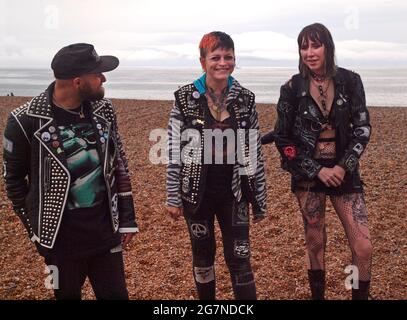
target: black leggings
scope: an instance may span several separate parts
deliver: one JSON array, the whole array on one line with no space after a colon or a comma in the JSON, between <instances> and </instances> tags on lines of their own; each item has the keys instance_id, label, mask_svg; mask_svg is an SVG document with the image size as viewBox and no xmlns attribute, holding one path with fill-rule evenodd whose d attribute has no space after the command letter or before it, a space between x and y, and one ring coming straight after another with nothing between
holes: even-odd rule
<instances>
[{"instance_id":1,"label":"black leggings","mask_svg":"<svg viewBox=\"0 0 407 320\"><path fill-rule=\"evenodd\" d=\"M246 201L242 201L238 203L234 200L220 200L204 198L199 209L193 215L184 209L184 214L188 227L192 246L193 260L193 272L198 294L200 300L211 300L215 299L215 290L216 286L214 265L216 249L216 244L214 230L214 219L216 215L222 234L225 260L230 272L231 279L235 298L241 300L256 299L256 291L254 279L250 261L249 224L248 205Z\"/></svg>"}]
</instances>

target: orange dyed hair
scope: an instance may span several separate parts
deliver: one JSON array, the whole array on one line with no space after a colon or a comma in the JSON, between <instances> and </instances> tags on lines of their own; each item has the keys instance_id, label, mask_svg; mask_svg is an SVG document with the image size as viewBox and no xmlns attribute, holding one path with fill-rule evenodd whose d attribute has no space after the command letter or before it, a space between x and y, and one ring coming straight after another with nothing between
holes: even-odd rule
<instances>
[{"instance_id":1,"label":"orange dyed hair","mask_svg":"<svg viewBox=\"0 0 407 320\"><path fill-rule=\"evenodd\" d=\"M234 43L231 37L227 34L223 32L217 31L215 31L204 35L199 44L200 54L201 58L203 58L208 54L206 53L211 52L219 48L229 49L233 49L234 51Z\"/></svg>"}]
</instances>

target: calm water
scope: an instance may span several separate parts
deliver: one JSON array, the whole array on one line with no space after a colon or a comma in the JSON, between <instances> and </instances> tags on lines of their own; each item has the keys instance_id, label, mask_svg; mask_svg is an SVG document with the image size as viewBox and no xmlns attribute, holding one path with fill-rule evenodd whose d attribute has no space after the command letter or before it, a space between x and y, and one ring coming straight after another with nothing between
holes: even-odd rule
<instances>
[{"instance_id":1,"label":"calm water","mask_svg":"<svg viewBox=\"0 0 407 320\"><path fill-rule=\"evenodd\" d=\"M126 68L122 67L117 70L106 74L108 80L105 85L108 98L117 98L172 100L174 91L180 86L191 82L202 74L199 68ZM362 69L357 71L362 77L366 91L367 105L372 106L400 106L407 107L407 69ZM275 103L278 99L280 86L289 79L292 74L296 73L296 69L282 68L240 68L233 73L235 77L242 85L256 93L256 102ZM45 69L0 69L0 97L12 92L17 96L33 96L43 91L53 79L52 72Z\"/></svg>"}]
</instances>

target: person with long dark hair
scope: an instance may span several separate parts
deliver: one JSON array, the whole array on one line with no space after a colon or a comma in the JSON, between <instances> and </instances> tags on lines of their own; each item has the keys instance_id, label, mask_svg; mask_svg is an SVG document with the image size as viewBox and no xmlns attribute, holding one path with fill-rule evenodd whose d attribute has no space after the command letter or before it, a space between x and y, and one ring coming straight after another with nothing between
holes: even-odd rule
<instances>
[{"instance_id":1,"label":"person with long dark hair","mask_svg":"<svg viewBox=\"0 0 407 320\"><path fill-rule=\"evenodd\" d=\"M356 73L337 66L335 62L335 45L329 30L319 22L303 28L298 37L299 74L294 75L287 83L282 86L277 108L278 119L275 125L273 137L282 159L282 168L291 173L292 177L291 188L298 200L304 224L308 263L308 276L313 299L325 299L325 263L324 256L326 243L325 216L326 197L329 197L343 225L352 253L352 264L357 272L353 272L352 299L368 299L371 275L372 248L362 182L359 171L359 160L369 141L371 133L369 113L366 107L364 88L360 76Z\"/></svg>"}]
</instances>

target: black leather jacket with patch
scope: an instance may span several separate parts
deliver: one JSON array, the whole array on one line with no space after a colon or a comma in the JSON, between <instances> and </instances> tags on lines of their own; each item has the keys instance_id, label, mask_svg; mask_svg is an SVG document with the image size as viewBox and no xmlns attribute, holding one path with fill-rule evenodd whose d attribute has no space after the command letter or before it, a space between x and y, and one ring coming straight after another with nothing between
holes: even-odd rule
<instances>
[{"instance_id":1,"label":"black leather jacket with patch","mask_svg":"<svg viewBox=\"0 0 407 320\"><path fill-rule=\"evenodd\" d=\"M318 138L322 130L322 125L327 122L309 92L309 81L297 73L291 80L281 87L280 96L277 106L277 119L274 131L275 143L281 155L281 162L282 168L290 172L294 180L310 180L316 177L322 167L313 157ZM337 164L343 167L348 174L359 176L359 160L369 141L371 133L370 117L366 105L364 88L360 76L356 73L339 67L334 78L335 92L332 108L330 114L330 121L336 131L336 146Z\"/></svg>"},{"instance_id":2,"label":"black leather jacket with patch","mask_svg":"<svg viewBox=\"0 0 407 320\"><path fill-rule=\"evenodd\" d=\"M41 254L53 248L59 230L66 204L70 187L71 179L62 142L59 134L56 145L51 139L44 139L50 132L54 132L57 125L53 117L50 101L54 83L46 91L10 113L4 133L4 144L3 158L4 175L7 194L13 205L15 211L21 219L29 234L30 239L35 243ZM97 132L101 130L106 134L106 139L102 140L97 139L97 148L101 161L108 198L110 203L111 224L113 232L130 233L138 232L132 195L130 178L125 155L118 131L115 109L107 98L93 102L85 102L86 106L91 109L91 119L93 128Z\"/></svg>"}]
</instances>

